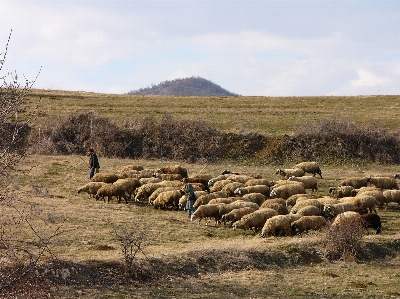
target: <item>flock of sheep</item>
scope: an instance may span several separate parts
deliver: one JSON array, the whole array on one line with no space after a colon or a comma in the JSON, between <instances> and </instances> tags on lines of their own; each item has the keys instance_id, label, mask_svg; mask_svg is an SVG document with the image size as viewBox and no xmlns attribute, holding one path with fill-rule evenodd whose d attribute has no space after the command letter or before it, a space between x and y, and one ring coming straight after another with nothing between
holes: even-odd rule
<instances>
[{"instance_id":1,"label":"flock of sheep","mask_svg":"<svg viewBox=\"0 0 400 299\"><path fill-rule=\"evenodd\" d=\"M309 161L300 163L289 169L277 169L276 174L281 176L281 180L271 181L256 174L237 174L226 170L216 177L206 174L199 174L188 178L189 182L193 185L197 199L193 206L197 209L191 216L191 220L201 222L204 218L207 224L213 218L216 225L223 224L235 229L242 229L245 234L249 229L255 234L261 231L261 237L273 235L293 235L324 228L328 225L339 227L344 220L351 219L359 222L366 230L373 228L378 234L383 229L376 208L383 208L390 202L400 203L400 191L397 181L398 175L374 177L354 177L343 180L338 186L329 188L329 195L323 196L317 194L319 180L323 180L321 168L317 162ZM118 173L97 173L90 182L78 189L78 193L85 192L96 198L110 201L114 197L120 202L123 197L126 203L130 200L137 202L144 202L159 209L170 209L181 210L185 208L186 199L182 190L184 184L181 179L188 176L188 170L180 165L173 165L157 169L146 169L140 165L128 165Z\"/></svg>"}]
</instances>

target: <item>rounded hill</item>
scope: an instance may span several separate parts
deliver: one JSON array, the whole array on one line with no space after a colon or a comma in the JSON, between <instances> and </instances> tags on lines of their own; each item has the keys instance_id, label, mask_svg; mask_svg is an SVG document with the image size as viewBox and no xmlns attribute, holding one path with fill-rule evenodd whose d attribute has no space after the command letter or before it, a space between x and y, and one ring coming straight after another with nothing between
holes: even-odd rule
<instances>
[{"instance_id":1,"label":"rounded hill","mask_svg":"<svg viewBox=\"0 0 400 299\"><path fill-rule=\"evenodd\" d=\"M128 94L133 95L161 95L184 96L238 96L238 94L233 93L210 81L200 77L188 77L190 78L176 79L169 81L163 81L157 85L153 85L150 87L142 88L128 92Z\"/></svg>"}]
</instances>

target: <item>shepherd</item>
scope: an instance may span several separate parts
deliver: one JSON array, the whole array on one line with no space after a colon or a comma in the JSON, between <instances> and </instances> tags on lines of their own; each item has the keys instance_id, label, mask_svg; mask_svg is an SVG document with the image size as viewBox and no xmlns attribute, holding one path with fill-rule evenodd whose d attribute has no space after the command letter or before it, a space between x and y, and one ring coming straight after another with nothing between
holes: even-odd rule
<instances>
[{"instance_id":1,"label":"shepherd","mask_svg":"<svg viewBox=\"0 0 400 299\"><path fill-rule=\"evenodd\" d=\"M191 218L192 210L194 213L195 209L193 205L197 198L194 192L194 189L192 185L187 177L186 177L181 180L185 183L185 184L182 190L184 192L186 199L186 203L185 210L187 211L189 218Z\"/></svg>"},{"instance_id":2,"label":"shepherd","mask_svg":"<svg viewBox=\"0 0 400 299\"><path fill-rule=\"evenodd\" d=\"M88 151L89 159L89 163L88 165L90 170L89 173L89 179L91 180L93 178L94 174L99 172L99 169L100 167L97 155L94 151L94 149L90 148Z\"/></svg>"}]
</instances>

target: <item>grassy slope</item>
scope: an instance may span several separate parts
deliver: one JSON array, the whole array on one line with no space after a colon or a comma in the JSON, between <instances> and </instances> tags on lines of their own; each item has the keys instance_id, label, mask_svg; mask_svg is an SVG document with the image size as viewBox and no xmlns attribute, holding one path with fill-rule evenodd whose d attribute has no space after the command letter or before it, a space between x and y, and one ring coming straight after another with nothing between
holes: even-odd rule
<instances>
[{"instance_id":1,"label":"grassy slope","mask_svg":"<svg viewBox=\"0 0 400 299\"><path fill-rule=\"evenodd\" d=\"M28 176L17 175L14 182L22 202L37 208L38 213L46 219L50 213L58 220L56 224L46 225L42 222L34 223L43 231L51 231L65 220L62 234L54 240L52 251L65 262L72 275L58 296L66 298L239 298L339 298L348 297L355 298L400 296L399 258L392 258L391 252L378 249L372 252L373 260L364 259L360 262L339 262L313 261L313 257L296 250L300 246L309 247L311 253L319 235L315 234L301 238L263 238L249 234L244 236L227 228L201 225L189 222L185 213L174 211L160 211L141 205L97 202L85 194L76 195L76 189L87 182L87 168L78 156L30 156L23 162L22 167L27 170L34 166ZM399 126L398 96L356 97L247 97L229 98L167 97L104 95L85 93L35 90L30 98L30 105L35 105L38 99L42 97L38 116L34 124L38 126L49 117L91 111L118 121L124 121L139 115L158 115L169 112L174 118L200 118L223 130L256 131L265 134L280 134L292 132L296 126L304 124L308 121L335 115L357 121L361 125L376 123L391 130L397 130ZM154 283L131 282L117 275L115 280L105 274L96 276L98 272L105 272L107 263L122 261L121 251L113 233L111 223L121 227L131 228L141 224L150 228L149 237L150 244L145 247L145 254L168 276ZM398 166L354 165L339 168L322 166L324 179L319 181L319 194L327 195L328 186L335 186L344 177L399 172ZM379 211L385 227L381 236L372 235L365 237L365 241L374 244L386 244L398 251L400 219L398 210ZM155 160L137 161L118 159L105 159L100 157L103 172L114 172L131 163L141 164L148 168L155 168L180 162ZM203 172L215 175L228 168L234 171L258 173L268 178L276 179L274 168L215 164L207 167ZM182 164L193 174L201 170L205 165ZM89 277L97 277L89 284ZM99 276L106 279L96 282ZM380 254L383 259L375 260Z\"/></svg>"},{"instance_id":2,"label":"grassy slope","mask_svg":"<svg viewBox=\"0 0 400 299\"><path fill-rule=\"evenodd\" d=\"M396 266L400 266L399 258L393 259L388 252L378 250L371 262L364 258L361 263L328 262L317 260L311 255L297 251L298 246L308 248L311 253L320 234L316 233L302 238L262 238L249 233L243 236L241 231L233 231L226 227L191 223L183 211L160 211L144 205L108 203L96 201L85 194L76 194L76 189L87 182L87 168L78 156L29 156L22 165L27 170L34 166L29 175L16 177L14 182L23 201L30 205L40 207L42 216L53 215L57 220L56 224L44 226L40 221L35 224L44 231L54 229L65 219L61 229L65 232L53 241L52 251L62 260L67 261L66 267L73 274L68 278L75 282L73 287L62 287L62 292L66 297L93 298L213 298L217 297L230 298L280 298L284 297L297 298L309 297L320 298L324 296L362 298L369 296L400 295L399 277ZM129 229L142 224L150 228L148 235L150 244L145 247L146 256L152 260L161 273L169 273L171 280L166 277L155 284L114 281L103 282L99 285L89 285L76 277L90 276L105 268L107 263L122 261L122 255L111 224ZM340 179L350 176L395 172L396 166L369 166L365 168L353 167L339 169L323 167L324 180L320 180L319 194L326 195L329 186L336 185ZM398 244L400 219L398 210L388 209L379 212L383 220L384 227L382 236L371 235L364 238L366 242L386 244ZM139 163L147 168L156 168L174 163L169 161L109 159L101 158L103 172L116 172L126 165ZM277 179L274 168L268 167L247 167L239 165L221 165L215 164L207 167L203 172L215 175L227 168L241 172L259 173L268 178ZM193 174L201 170L204 165L183 164ZM100 268L93 266L95 261L100 264ZM374 261L380 254L383 259ZM140 254L139 259L146 259Z\"/></svg>"},{"instance_id":3,"label":"grassy slope","mask_svg":"<svg viewBox=\"0 0 400 299\"><path fill-rule=\"evenodd\" d=\"M178 119L190 119L194 118L203 120L222 130L259 132L268 135L279 135L292 132L297 127L305 124L310 121L336 116L357 122L360 126L375 124L394 131L399 129L400 110L399 105L400 96L340 97L186 97L115 95L55 91L47 90L34 90L30 97L30 107L34 107L40 98L39 116L36 120L37 125L46 120L48 116L58 116L70 113L81 113L94 112L101 116L111 117L117 122L126 121L137 116L150 115L155 116L167 113Z\"/></svg>"}]
</instances>

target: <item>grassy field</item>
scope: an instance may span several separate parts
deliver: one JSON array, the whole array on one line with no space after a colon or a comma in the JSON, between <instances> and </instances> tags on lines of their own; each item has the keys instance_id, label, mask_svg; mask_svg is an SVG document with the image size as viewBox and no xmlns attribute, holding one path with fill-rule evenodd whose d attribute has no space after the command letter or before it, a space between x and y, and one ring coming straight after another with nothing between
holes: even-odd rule
<instances>
[{"instance_id":1,"label":"grassy field","mask_svg":"<svg viewBox=\"0 0 400 299\"><path fill-rule=\"evenodd\" d=\"M400 298L400 211L396 205L378 211L383 223L382 235L369 234L363 238L363 254L357 258L331 262L320 257L321 232L295 237L267 237L234 231L228 227L191 223L183 211L157 210L143 203L122 203L97 201L86 194L77 194L77 189L88 181L87 165L77 156L37 156L28 156L20 165L22 171L15 174L10 185L18 196L18 206L38 216L31 219L34 227L44 235L50 235L59 227L61 233L51 240L51 251L61 262L57 288L50 290L54 298ZM264 134L279 135L292 132L296 127L317 119L339 116L364 125L375 123L384 128L395 131L399 129L399 96L339 97L221 97L217 98L110 95L46 90L33 90L28 102L31 108L42 98L33 125L38 127L50 117L89 112L108 117L120 123L140 115L160 115L167 113L178 119L201 118L218 129L230 131L254 131ZM322 165L323 179L319 179L319 195L328 195L328 188L346 177L400 173L399 165L348 165L339 167ZM146 243L141 254L137 254L138 277L126 278L121 267L124 263L121 244L117 239L114 229L118 231L125 229L146 229ZM100 157L101 172L117 172L125 165L140 164L147 168L159 168L167 165L180 164L188 168L190 176L200 172L206 165L182 163L178 161L111 159ZM272 180L278 179L272 166L248 166L232 162L228 164L210 164L201 172L216 175L227 169L237 172L257 173ZM33 246L37 240L29 233L21 236Z\"/></svg>"},{"instance_id":2,"label":"grassy field","mask_svg":"<svg viewBox=\"0 0 400 299\"><path fill-rule=\"evenodd\" d=\"M299 237L262 237L248 233L244 236L242 231L233 231L229 227L191 223L183 211L173 211L157 210L144 204L95 201L86 194L77 194L76 189L87 182L87 168L79 156L29 156L23 163L23 170L30 170L28 174L15 176L13 183L23 206L35 207L42 218L55 218L51 225L46 221L37 221L34 226L41 231L49 233L60 225L62 233L51 241L52 252L64 263L63 269L68 269L69 276L60 282L57 298L280 298L400 298L399 252L400 244L400 210L394 206L384 210L377 210L383 221L383 231L381 235L370 234L363 239L370 254L357 260L330 262L319 257L318 252L321 233L313 233ZM125 277L121 268L114 263L124 263L121 248L112 227L131 229L147 228L148 244L143 248L146 255L138 254L137 259L142 262L151 261L150 269L165 276L143 280L132 280ZM335 186L344 177L398 172L398 166L379 166L336 168L322 166L324 179L319 179L319 194L327 196L329 186ZM173 164L174 161L149 160L109 159L101 158L102 172L118 172L124 165L139 164L147 168L156 168ZM228 168L234 171L257 173L271 179L278 179L272 167L252 167L237 165L211 164L202 172L216 175ZM199 172L205 165L180 163L192 174Z\"/></svg>"},{"instance_id":3,"label":"grassy field","mask_svg":"<svg viewBox=\"0 0 400 299\"><path fill-rule=\"evenodd\" d=\"M111 117L116 123L122 123L138 116L157 116L167 113L171 114L175 119L199 119L211 124L215 128L226 131L255 132L267 135L280 135L293 132L297 127L316 120L337 117L353 121L362 126L375 124L383 128L394 131L399 129L400 110L399 105L400 96L316 97L181 97L159 96L119 95L40 90L33 90L29 97L29 105L30 109L35 107L40 98L39 112L34 124L40 126L49 116L56 117L61 115L93 112L100 116Z\"/></svg>"}]
</instances>

